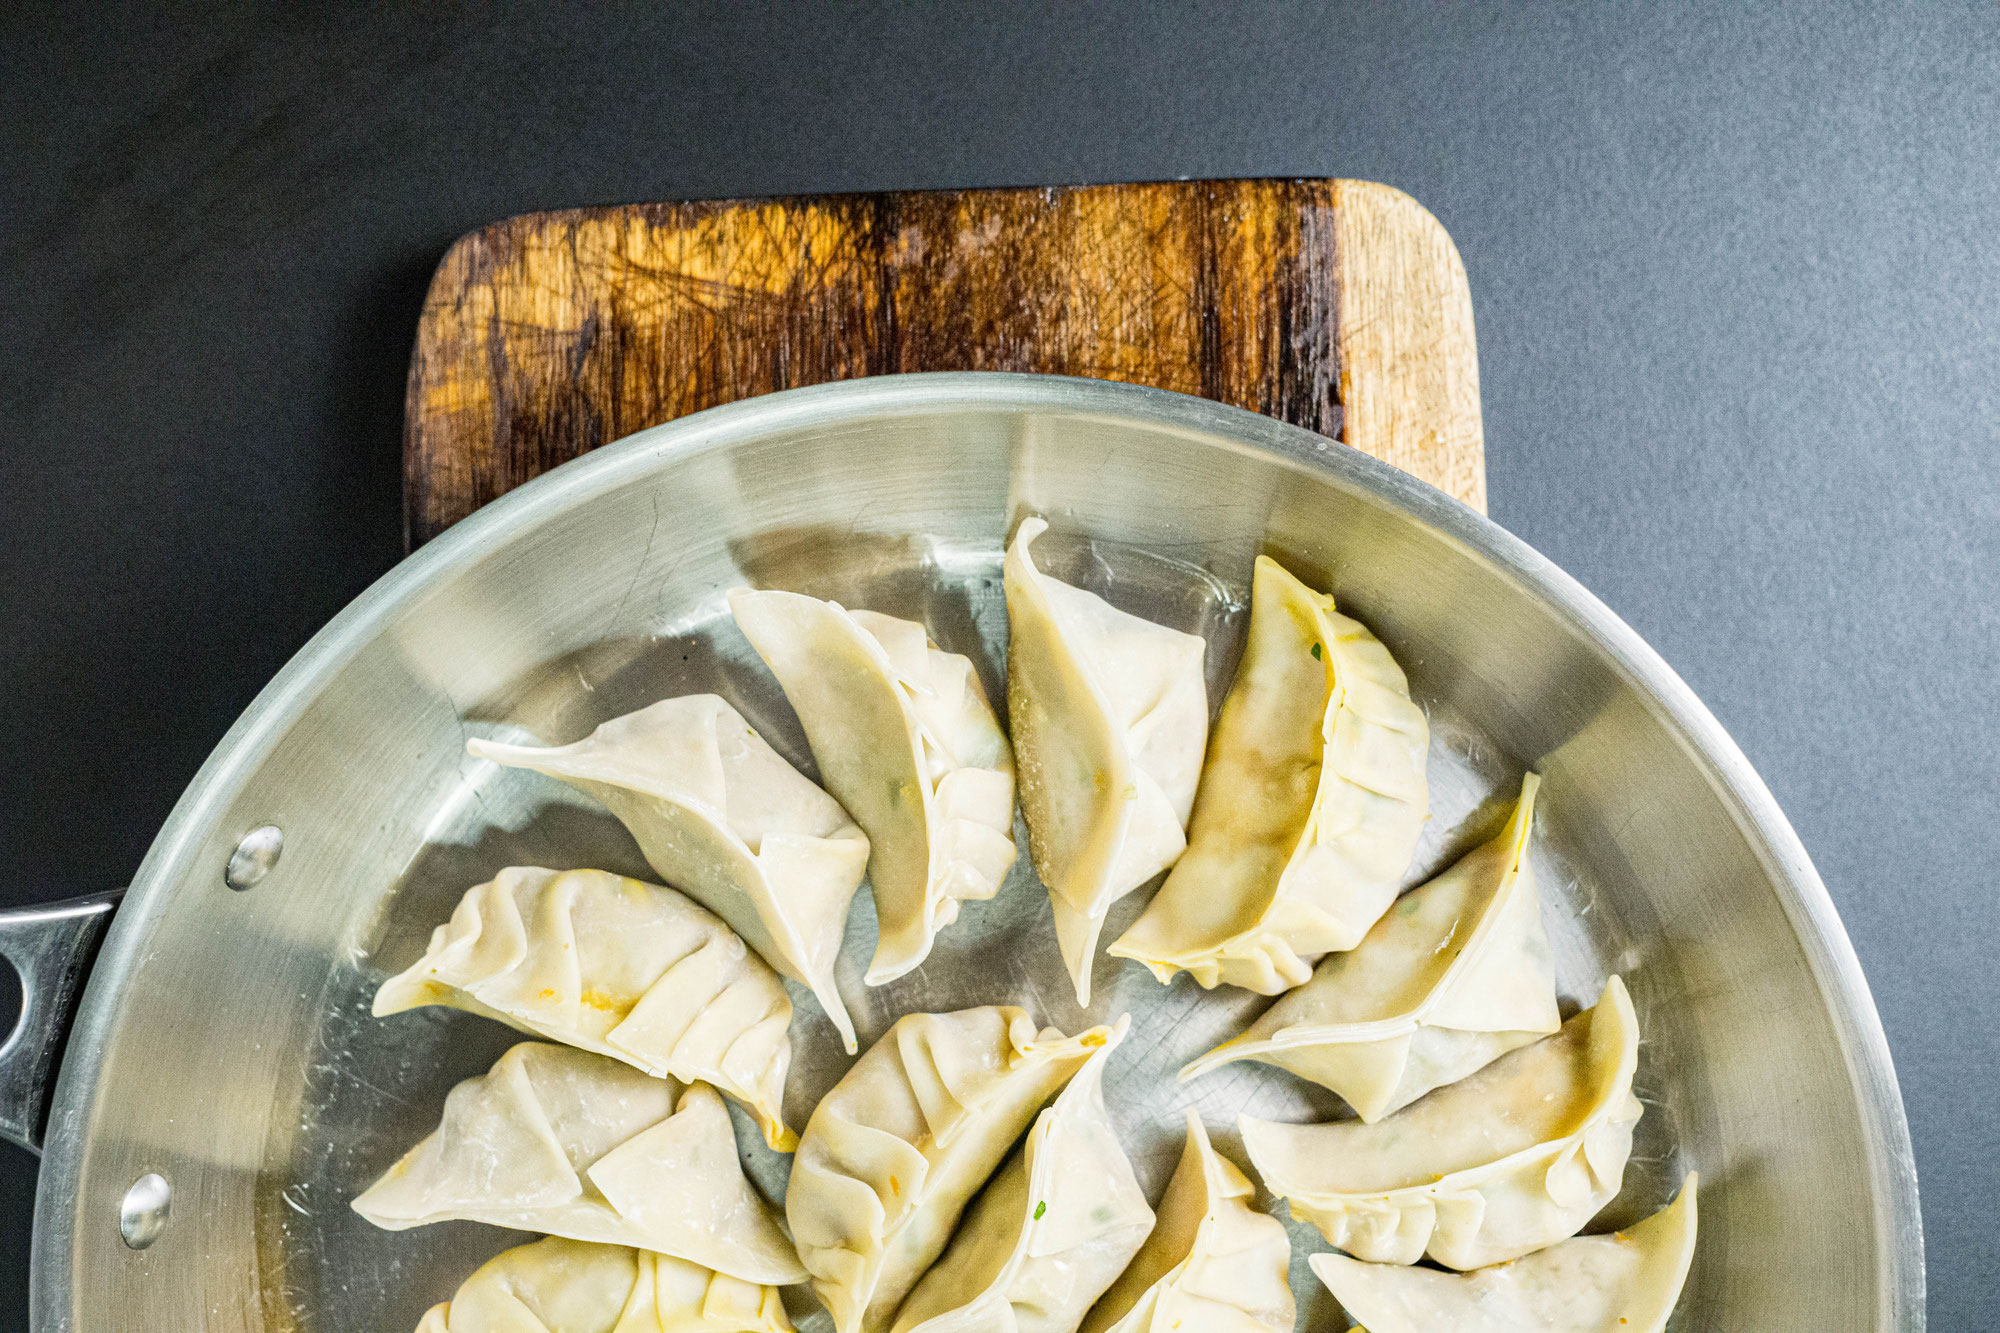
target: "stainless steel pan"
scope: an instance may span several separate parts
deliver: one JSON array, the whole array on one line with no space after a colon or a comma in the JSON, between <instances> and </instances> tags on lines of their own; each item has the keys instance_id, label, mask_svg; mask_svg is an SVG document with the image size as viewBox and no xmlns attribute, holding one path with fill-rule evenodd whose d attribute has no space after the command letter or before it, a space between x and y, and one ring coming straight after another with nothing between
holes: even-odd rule
<instances>
[{"instance_id":1,"label":"stainless steel pan","mask_svg":"<svg viewBox=\"0 0 2000 1333\"><path fill-rule=\"evenodd\" d=\"M1147 614L1209 634L1215 699L1233 667L1252 557L1267 549L1337 596L1397 651L1434 723L1435 818L1420 860L1433 868L1477 836L1525 766L1547 775L1538 843L1565 999L1589 998L1609 970L1627 977L1647 1032L1639 1085L1649 1108L1616 1222L1661 1204L1687 1165L1704 1173L1700 1251L1677 1328L1911 1330L1923 1326L1922 1246L1911 1152L1890 1058L1860 970L1818 877L1762 783L1708 712L1632 631L1560 571L1496 526L1399 472L1302 430L1190 397L1094 382L996 374L867 379L759 398L644 432L505 496L392 571L308 644L235 726L172 813L117 913L82 998L47 1118L33 1257L34 1316L40 1329L389 1330L405 1327L509 1236L471 1225L376 1233L347 1210L348 1198L435 1121L444 1091L513 1039L493 1023L439 1010L373 1021L366 1003L380 977L410 960L462 890L508 862L644 868L616 823L552 782L467 760L467 736L527 732L555 742L664 694L716 688L799 762L808 760L795 720L726 620L719 594L741 582L792 587L927 620L935 638L980 660L995 699L1004 633L998 553L1013 520L1036 510L1070 538L1041 545L1060 572ZM1255 996L1159 987L1137 967L1103 960L1094 1015L1132 1009L1137 1029L1111 1095L1142 1175L1159 1190L1179 1148L1179 1107L1194 1103L1222 1131L1240 1108L1300 1117L1334 1110L1283 1076L1247 1064L1179 1089L1164 1074L1256 1010ZM873 923L859 898L843 986L866 1039L906 1009L1014 1000L1063 1025L1079 1022L1026 859L998 900L970 910L922 971L882 990L858 982ZM0 930L9 955L32 962L36 1015L51 1017L103 905ZM798 1123L845 1064L823 1019L804 1002L790 1108ZM2 1052L14 1133L33 1135L43 1028ZM1303 1327L1342 1327L1299 1263ZM786 1163L749 1148L752 1173L775 1193Z\"/></svg>"}]
</instances>

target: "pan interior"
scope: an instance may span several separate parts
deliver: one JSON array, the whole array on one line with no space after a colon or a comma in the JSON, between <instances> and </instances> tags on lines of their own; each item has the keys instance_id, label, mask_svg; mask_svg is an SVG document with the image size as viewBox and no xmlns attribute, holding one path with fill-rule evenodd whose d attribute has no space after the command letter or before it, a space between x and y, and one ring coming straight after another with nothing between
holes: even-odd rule
<instances>
[{"instance_id":1,"label":"pan interior","mask_svg":"<svg viewBox=\"0 0 2000 1333\"><path fill-rule=\"evenodd\" d=\"M1825 961L1794 928L1784 889L1703 757L1617 656L1503 562L1416 518L1350 469L1331 471L1203 429L1063 399L920 401L886 412L853 392L816 395L806 409L725 415L707 431L667 427L499 509L427 554L430 572L375 607L292 706L249 735L241 761L213 773L148 864L119 948L132 965L94 1022L107 1031L76 1192L44 1210L65 1221L71 1282L43 1311L77 1327L171 1326L371 1333L408 1326L514 1235L467 1223L382 1233L349 1211L351 1198L435 1124L445 1092L520 1037L478 1017L434 1008L374 1020L368 1004L382 978L410 963L465 889L512 863L649 873L622 827L561 783L466 758L473 735L564 742L653 699L704 690L724 695L799 768L815 772L794 715L726 615L722 595L738 585L783 587L924 621L942 647L971 656L1004 718L1001 543L1025 513L1052 521L1036 553L1049 572L1207 640L1211 710L1220 703L1240 651L1252 560L1268 551L1374 629L1398 656L1432 722L1432 818L1408 882L1414 884L1495 829L1529 767L1546 776L1533 850L1566 1013L1591 1001L1614 971L1630 985L1644 1033L1637 1088L1646 1107L1622 1196L1591 1230L1635 1220L1667 1202L1688 1168L1703 1172L1702 1245L1675 1327L1875 1327L1888 1307L1875 1187L1880 1153L1845 1053L1846 1028L1814 977ZM865 1046L901 1013L1011 1002L1068 1031L1130 1011L1135 1028L1111 1070L1106 1094L1141 1180L1156 1200L1178 1157L1187 1105L1240 1163L1237 1114L1301 1120L1346 1114L1331 1096L1260 1064L1237 1064L1183 1086L1172 1071L1245 1025L1268 1001L1242 991L1158 984L1137 964L1099 957L1091 1009L1079 1011L1056 952L1046 898L1023 853L995 901L969 905L921 969L883 988L860 982L876 929L867 893L857 895L839 981ZM808 994L797 987L788 1117L796 1128L850 1062ZM176 1189L175 1225L143 1255L103 1242L124 1186L152 1169ZM268 822L287 830L284 860L255 891L230 893L219 874L237 835ZM1304 1259L1325 1246L1308 1226L1291 1223L1300 1328L1343 1327ZM755 1183L780 1200L789 1159L766 1151L742 1122L738 1137ZM1107 941L1144 906L1151 885L1113 913ZM792 1311L810 1333L831 1326L804 1295Z\"/></svg>"}]
</instances>

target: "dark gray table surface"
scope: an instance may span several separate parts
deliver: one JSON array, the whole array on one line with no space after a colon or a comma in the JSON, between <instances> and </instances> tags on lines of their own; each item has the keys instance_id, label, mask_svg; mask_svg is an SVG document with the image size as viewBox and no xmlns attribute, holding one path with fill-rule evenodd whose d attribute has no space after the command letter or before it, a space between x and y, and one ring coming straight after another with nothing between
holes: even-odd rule
<instances>
[{"instance_id":1,"label":"dark gray table surface","mask_svg":"<svg viewBox=\"0 0 2000 1333\"><path fill-rule=\"evenodd\" d=\"M431 8L425 13L272 6L261 17L82 5L66 16L15 6L0 19L0 583L0 906L123 883L185 783L237 713L310 633L400 557L399 436L405 363L428 271L457 234L507 213L577 204L818 191L1246 175L1339 175L1388 181L1425 201L1458 240L1477 307L1492 514L1580 578L1649 639L1720 716L1774 789L1824 874L1872 983L1903 1082L1922 1180L1934 1329L2000 1323L2000 981L2000 776L2000 11L1972 6L1580 7L1472 5L1094 6ZM33 1161L0 1153L0 1325L23 1325Z\"/></svg>"}]
</instances>

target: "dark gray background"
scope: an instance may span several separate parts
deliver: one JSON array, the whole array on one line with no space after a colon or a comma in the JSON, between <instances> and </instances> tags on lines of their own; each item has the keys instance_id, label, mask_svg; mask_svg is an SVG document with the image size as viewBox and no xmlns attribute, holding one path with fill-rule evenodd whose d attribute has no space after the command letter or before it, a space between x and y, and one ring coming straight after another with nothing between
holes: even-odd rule
<instances>
[{"instance_id":1,"label":"dark gray background","mask_svg":"<svg viewBox=\"0 0 2000 1333\"><path fill-rule=\"evenodd\" d=\"M15 7L0 18L0 440L0 903L37 901L122 883L208 749L286 657L400 555L399 435L405 363L427 274L455 235L507 213L576 204L815 191L1242 175L1343 175L1388 181L1426 202L1459 242L1478 312L1492 515L1565 566L1639 629L1723 719L1774 789L1824 874L1872 982L1906 1093L1921 1173L1935 1329L1991 1327L2000 1315L2000 991L1992 965L1999 932L2000 402L2000 12L1976 7L1325 6L757 7L516 12L483 6L400 13L225 15L83 6L64 18ZM0 1154L0 1324L22 1322L32 1161Z\"/></svg>"}]
</instances>

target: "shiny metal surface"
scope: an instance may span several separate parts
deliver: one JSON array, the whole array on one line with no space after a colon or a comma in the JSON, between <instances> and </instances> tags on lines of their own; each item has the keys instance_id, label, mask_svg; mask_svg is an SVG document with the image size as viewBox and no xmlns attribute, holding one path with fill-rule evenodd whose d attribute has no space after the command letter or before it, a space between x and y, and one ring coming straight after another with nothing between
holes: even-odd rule
<instances>
[{"instance_id":1,"label":"shiny metal surface","mask_svg":"<svg viewBox=\"0 0 2000 1333\"><path fill-rule=\"evenodd\" d=\"M224 881L232 890L245 891L256 886L276 865L283 850L283 832L274 825L264 825L246 834L230 857L224 869Z\"/></svg>"},{"instance_id":2,"label":"shiny metal surface","mask_svg":"<svg viewBox=\"0 0 2000 1333\"><path fill-rule=\"evenodd\" d=\"M0 954L12 967L20 985L21 1005L13 1030L0 1041L0 1135L36 1153L42 1149L44 1124L65 1038L92 959L123 891L113 891L49 905L0 913Z\"/></svg>"},{"instance_id":3,"label":"shiny metal surface","mask_svg":"<svg viewBox=\"0 0 2000 1333\"><path fill-rule=\"evenodd\" d=\"M1565 1002L1586 998L1613 969L1627 978L1646 1033L1638 1085L1648 1110L1615 1222L1655 1208L1687 1165L1703 1172L1703 1238L1676 1328L1914 1329L1923 1326L1922 1246L1908 1136L1886 1047L1854 956L1803 850L1746 761L1687 689L1619 620L1541 557L1473 513L1361 454L1270 420L1154 390L1036 377L955 375L866 380L755 399L644 433L507 495L407 561L328 626L271 685L204 768L152 848L92 979L56 1098L38 1207L33 1298L40 1328L401 1329L512 1236L469 1224L377 1233L346 1202L435 1120L445 1091L515 1039L499 1026L443 1009L370 1019L373 986L410 960L462 890L510 862L644 869L616 822L557 783L467 759L467 736L528 734L555 742L665 694L710 688L729 698L794 761L808 758L795 720L727 618L720 597L739 582L789 587L924 620L942 645L975 656L997 701L1002 637L1000 544L1015 519L1040 511L1057 529L1036 548L1056 573L1210 639L1213 704L1233 668L1253 556L1266 549L1336 596L1396 650L1433 722L1434 818L1418 871L1439 865L1493 821L1523 767L1546 775L1536 845ZM1136 1027L1107 1090L1147 1187L1161 1190L1180 1147L1180 1107L1197 1105L1230 1153L1237 1110L1285 1117L1334 1109L1275 1071L1244 1064L1179 1089L1169 1073L1264 1002L1154 984L1139 966L1100 959L1091 1013L1076 1011L1026 859L994 903L971 906L922 969L883 989L858 984L873 921L859 896L841 983L865 1040L905 1009L1012 1000L1067 1028L1130 1008ZM802 991L788 1110L797 1124L848 1061ZM118 1243L124 1192L149 1170L174 1181L175 1222L143 1253ZM245 832L268 823L286 830L285 854L256 893L231 893L221 873ZM1317 1241L1295 1226L1302 1328L1341 1327L1303 1262ZM786 1167L741 1136L756 1179L775 1192Z\"/></svg>"},{"instance_id":4,"label":"shiny metal surface","mask_svg":"<svg viewBox=\"0 0 2000 1333\"><path fill-rule=\"evenodd\" d=\"M157 1173L148 1173L137 1180L126 1193L120 1207L119 1232L126 1246L133 1250L144 1250L156 1242L165 1230L171 1215L172 1192L169 1183Z\"/></svg>"}]
</instances>

